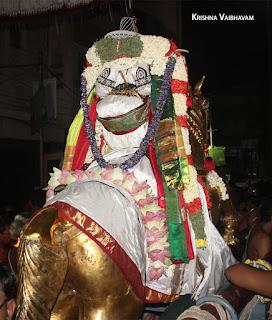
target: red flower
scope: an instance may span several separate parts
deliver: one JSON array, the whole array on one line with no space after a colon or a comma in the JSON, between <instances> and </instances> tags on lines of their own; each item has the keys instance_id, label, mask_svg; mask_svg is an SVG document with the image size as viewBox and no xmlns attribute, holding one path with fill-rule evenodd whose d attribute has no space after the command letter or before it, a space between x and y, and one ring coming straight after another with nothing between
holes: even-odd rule
<instances>
[{"instance_id":1,"label":"red flower","mask_svg":"<svg viewBox=\"0 0 272 320\"><path fill-rule=\"evenodd\" d=\"M201 210L202 207L200 198L196 198L191 202L186 204L189 212L190 214L194 214L197 212L195 211Z\"/></svg>"},{"instance_id":2,"label":"red flower","mask_svg":"<svg viewBox=\"0 0 272 320\"><path fill-rule=\"evenodd\" d=\"M183 115L185 116L177 116L178 121L180 126L185 128L189 128L188 127L187 115Z\"/></svg>"},{"instance_id":3,"label":"red flower","mask_svg":"<svg viewBox=\"0 0 272 320\"><path fill-rule=\"evenodd\" d=\"M188 82L176 79L172 79L171 84L171 89L173 94L176 93L181 94L185 94L185 96L188 92Z\"/></svg>"},{"instance_id":4,"label":"red flower","mask_svg":"<svg viewBox=\"0 0 272 320\"><path fill-rule=\"evenodd\" d=\"M87 67L91 67L93 65L90 63L89 62L86 58L86 63Z\"/></svg>"},{"instance_id":5,"label":"red flower","mask_svg":"<svg viewBox=\"0 0 272 320\"><path fill-rule=\"evenodd\" d=\"M166 56L166 57L171 55L176 49L177 51L177 47L176 44L172 41L174 40L169 39L168 40L170 43L170 48L168 52L167 52L165 56ZM181 56L181 54L179 51L177 52L176 53L177 56Z\"/></svg>"},{"instance_id":6,"label":"red flower","mask_svg":"<svg viewBox=\"0 0 272 320\"><path fill-rule=\"evenodd\" d=\"M188 163L190 165L194 166L192 158L192 155L187 155Z\"/></svg>"}]
</instances>

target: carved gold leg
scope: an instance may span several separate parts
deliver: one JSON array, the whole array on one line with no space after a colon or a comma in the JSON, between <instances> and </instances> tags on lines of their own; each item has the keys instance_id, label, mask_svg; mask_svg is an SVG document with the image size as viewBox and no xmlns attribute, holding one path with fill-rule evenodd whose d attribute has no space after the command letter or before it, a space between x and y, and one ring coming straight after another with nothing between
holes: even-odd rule
<instances>
[{"instance_id":1,"label":"carved gold leg","mask_svg":"<svg viewBox=\"0 0 272 320\"><path fill-rule=\"evenodd\" d=\"M19 271L19 287L17 303L18 309L16 319L55 320L138 320L142 315L144 303L136 295L134 291L119 269L109 257L95 242L74 226L60 217L56 209L48 208L39 212L24 228L20 241L18 265ZM56 221L56 217L63 221Z\"/></svg>"}]
</instances>

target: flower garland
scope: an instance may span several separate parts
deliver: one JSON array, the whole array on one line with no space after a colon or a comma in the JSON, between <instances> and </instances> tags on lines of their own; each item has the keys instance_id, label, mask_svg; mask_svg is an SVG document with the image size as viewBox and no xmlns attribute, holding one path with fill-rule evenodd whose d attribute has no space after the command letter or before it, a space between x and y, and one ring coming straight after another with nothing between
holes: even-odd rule
<instances>
[{"instance_id":1,"label":"flower garland","mask_svg":"<svg viewBox=\"0 0 272 320\"><path fill-rule=\"evenodd\" d=\"M95 137L97 144L99 147L103 155L112 149L107 145L103 136L103 131L102 129L103 125L98 121L96 121L95 124L95 130L94 128L95 133ZM89 147L86 155L85 162L86 166L87 165L86 169L88 166L88 165L94 161L95 161L91 148L92 147Z\"/></svg>"},{"instance_id":2,"label":"flower garland","mask_svg":"<svg viewBox=\"0 0 272 320\"><path fill-rule=\"evenodd\" d=\"M189 134L187 118L187 107L192 105L189 94L188 71L185 59L178 51L176 46L172 41L162 37L140 35L140 41L143 43L141 52L139 56L124 56L121 51L117 58L111 61L102 62L95 43L86 53L87 67L83 73L85 79L83 83L84 95L92 89L100 73L106 68L113 68L119 70L127 69L132 67L137 63L144 61L150 66L150 74L160 76L164 74L169 57L175 56L176 62L173 72L173 76L171 82L171 87L174 103L174 109L181 127L185 151L188 159L190 178L190 183L184 186L184 199L189 212L189 217L192 223L194 231L200 235L205 235L200 239L196 233L196 242L198 247L203 247L206 243L206 238L204 230L204 219L197 182L197 173L192 160L191 151L191 146L189 140ZM139 154L140 148L138 152L129 159L130 163L121 164L122 169L132 168L143 155ZM97 144L93 151L95 158L103 159ZM115 167L115 164L108 164L103 161L98 164L102 167L108 166ZM90 134L89 140L95 143L95 136ZM82 107L86 100L86 95L82 102ZM194 219L190 215L195 215ZM91 127L87 129L90 132ZM198 231L200 227L201 232Z\"/></svg>"},{"instance_id":3,"label":"flower garland","mask_svg":"<svg viewBox=\"0 0 272 320\"><path fill-rule=\"evenodd\" d=\"M207 204L208 209L211 209L212 207L212 203L208 192L205 186L205 184L200 175L198 175L197 178L198 181L201 185L204 191L205 196Z\"/></svg>"},{"instance_id":4,"label":"flower garland","mask_svg":"<svg viewBox=\"0 0 272 320\"><path fill-rule=\"evenodd\" d=\"M229 198L229 194L228 194L226 186L223 180L218 174L216 171L213 170L209 172L207 176L208 182L211 188L219 188L221 195L222 200L228 200Z\"/></svg>"},{"instance_id":5,"label":"flower garland","mask_svg":"<svg viewBox=\"0 0 272 320\"><path fill-rule=\"evenodd\" d=\"M84 113L84 119L87 137L90 143L94 157L100 167L104 168L108 167L113 168L119 167L124 170L127 170L134 167L141 159L146 153L150 143L157 129L164 110L164 106L166 102L168 94L171 84L172 74L175 67L176 60L175 57L170 57L168 60L163 78L162 84L156 107L153 113L153 117L147 131L145 136L136 152L127 160L120 164L113 164L105 161L101 153L100 149L97 145L94 131L91 125L88 114L88 109L89 107L87 101L88 96L87 91L86 80L82 74L81 79L81 90L82 94L81 105L83 109Z\"/></svg>"},{"instance_id":6,"label":"flower garland","mask_svg":"<svg viewBox=\"0 0 272 320\"><path fill-rule=\"evenodd\" d=\"M183 139L185 152L187 156L189 168L190 180L189 184L185 185L183 193L186 206L190 214L189 216L194 232L195 232L196 244L198 248L204 248L207 242L206 235L204 228L204 219L198 186L198 182L200 183L204 191L207 201L208 207L210 204L210 200L204 184L200 180L193 162L191 152L192 152L189 137L189 133L187 115L187 110L188 106L191 106L191 101L189 96L188 73L186 62L184 57L182 55L177 62L177 67L174 71L171 87L173 95L175 113L176 113L178 121L180 125Z\"/></svg>"},{"instance_id":7,"label":"flower garland","mask_svg":"<svg viewBox=\"0 0 272 320\"><path fill-rule=\"evenodd\" d=\"M169 251L168 232L166 221L166 215L164 210L158 205L157 198L148 191L149 187L146 181L139 183L133 173L129 173L119 168L108 168L91 171L84 171L80 170L72 171L53 168L53 173L50 173L50 179L48 182L48 186L43 190L47 190L46 196L47 201L53 197L55 188L61 184L69 185L75 181L82 181L90 177L102 178L103 179L111 182L118 186L123 188L132 196L139 207L141 218L145 227L147 242L147 250L149 261L149 276L150 280L157 280L163 275L167 276L165 269L169 267L172 263L170 259L171 255Z\"/></svg>"}]
</instances>

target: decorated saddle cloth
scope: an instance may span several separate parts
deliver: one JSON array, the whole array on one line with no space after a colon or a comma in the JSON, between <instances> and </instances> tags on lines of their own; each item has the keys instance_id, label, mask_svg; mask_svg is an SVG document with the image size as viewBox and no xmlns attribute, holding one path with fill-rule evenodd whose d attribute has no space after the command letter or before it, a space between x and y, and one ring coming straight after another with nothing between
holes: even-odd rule
<instances>
[{"instance_id":1,"label":"decorated saddle cloth","mask_svg":"<svg viewBox=\"0 0 272 320\"><path fill-rule=\"evenodd\" d=\"M224 269L236 262L230 250L210 220L203 188L198 184L205 224L204 228L207 236L207 244L205 248L197 248L195 244L195 234L191 224L189 224L195 258L188 263L163 265L163 269L157 268L159 264L157 259L154 269L154 261L148 255L148 248L151 244L147 242L148 235L145 230L145 221L142 216L145 209L138 192L127 192L124 184L121 188L117 183L121 179L117 171L114 178L110 179L108 170L99 168L93 163L87 170L93 177L71 183L68 187L47 202L45 206L53 206L61 212L76 226L97 243L116 264L133 287L138 296L148 302L154 303L163 302L172 302L181 295L190 294L196 299L216 292L225 281ZM138 186L143 186L141 191L147 200L150 193L150 200L156 192L156 182L148 158L144 156L141 161L134 167L130 176L128 176L127 183L132 180L138 182ZM122 160L135 151L133 149L113 150L105 156L106 161L112 158ZM152 273L153 269L160 270L159 276L155 277Z\"/></svg>"}]
</instances>

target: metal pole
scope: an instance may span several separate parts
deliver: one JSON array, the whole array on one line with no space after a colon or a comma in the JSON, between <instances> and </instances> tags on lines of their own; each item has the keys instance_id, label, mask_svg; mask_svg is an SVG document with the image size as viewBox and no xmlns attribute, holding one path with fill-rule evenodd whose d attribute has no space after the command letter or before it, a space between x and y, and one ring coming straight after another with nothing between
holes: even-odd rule
<instances>
[{"instance_id":1,"label":"metal pole","mask_svg":"<svg viewBox=\"0 0 272 320\"><path fill-rule=\"evenodd\" d=\"M209 131L210 145L212 149L213 147L213 134L212 123L211 108L211 104L210 102L209 109Z\"/></svg>"},{"instance_id":2,"label":"metal pole","mask_svg":"<svg viewBox=\"0 0 272 320\"><path fill-rule=\"evenodd\" d=\"M212 130L212 126L210 121L209 131L210 141L210 145L212 149L213 147L213 141Z\"/></svg>"}]
</instances>

